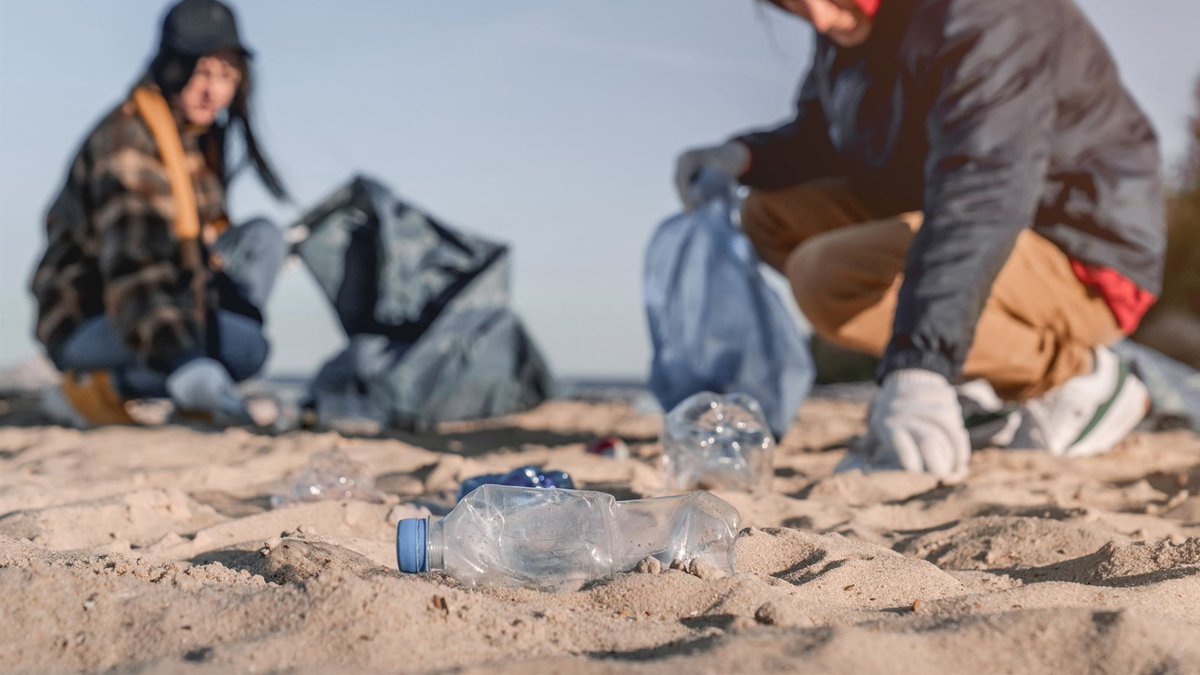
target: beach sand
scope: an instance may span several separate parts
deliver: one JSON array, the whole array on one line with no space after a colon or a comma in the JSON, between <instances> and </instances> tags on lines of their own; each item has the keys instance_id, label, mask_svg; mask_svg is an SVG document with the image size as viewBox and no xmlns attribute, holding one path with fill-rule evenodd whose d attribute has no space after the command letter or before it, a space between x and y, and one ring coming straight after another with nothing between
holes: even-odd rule
<instances>
[{"instance_id":1,"label":"beach sand","mask_svg":"<svg viewBox=\"0 0 1200 675\"><path fill-rule=\"evenodd\" d=\"M0 671L118 670L190 672L320 671L611 672L894 672L1133 673L1200 672L1200 495L1200 438L1189 432L1141 433L1107 456L1067 462L1040 453L991 450L977 453L966 483L946 486L931 477L897 474L831 474L849 438L860 432L867 391L823 390L809 402L776 453L773 492L765 496L718 492L740 510L745 529L737 547L737 575L705 579L676 570L623 574L570 593L463 587L441 576L400 576L394 564L394 526L398 519L426 513L467 477L536 462L571 472L580 487L607 490L621 498L660 494L658 417L622 403L559 401L511 418L383 439L352 439L329 433L256 435L244 430L209 432L176 426L79 431L44 425L20 396L0 402ZM272 510L268 500L313 453L336 448L369 467L384 500L319 502ZM611 434L628 441L634 457L620 460L585 454L586 444Z\"/></svg>"}]
</instances>

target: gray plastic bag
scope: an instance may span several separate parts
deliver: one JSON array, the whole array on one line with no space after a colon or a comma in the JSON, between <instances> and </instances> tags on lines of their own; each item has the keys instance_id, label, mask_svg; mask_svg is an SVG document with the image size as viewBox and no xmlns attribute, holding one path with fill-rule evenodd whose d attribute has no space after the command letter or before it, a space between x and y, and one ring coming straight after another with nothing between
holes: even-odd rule
<instances>
[{"instance_id":1,"label":"gray plastic bag","mask_svg":"<svg viewBox=\"0 0 1200 675\"><path fill-rule=\"evenodd\" d=\"M499 307L508 305L508 246L454 229L395 197L388 188L370 178L359 176L309 212L294 227L302 231L303 241L295 248L331 303L347 335L382 335L399 341L412 341L422 335L442 313L470 307Z\"/></svg>"},{"instance_id":2,"label":"gray plastic bag","mask_svg":"<svg viewBox=\"0 0 1200 675\"><path fill-rule=\"evenodd\" d=\"M548 368L518 318L506 308L479 308L450 313L439 318L423 336L412 344L399 343L382 336L362 335L351 337L348 347L324 365L309 388L321 426L351 433L374 434L384 429L427 430L439 423L500 416L534 407L551 396L553 384Z\"/></svg>"},{"instance_id":3,"label":"gray plastic bag","mask_svg":"<svg viewBox=\"0 0 1200 675\"><path fill-rule=\"evenodd\" d=\"M1147 422L1152 428L1189 428L1200 433L1200 372L1180 362L1174 360L1148 347L1125 339L1113 348L1130 366L1147 387L1151 401L1151 407Z\"/></svg>"},{"instance_id":4,"label":"gray plastic bag","mask_svg":"<svg viewBox=\"0 0 1200 675\"><path fill-rule=\"evenodd\" d=\"M675 216L661 224L650 241L646 255L644 275L644 295L653 349L649 386L664 409L669 410L693 394L706 390L723 394L746 393L758 401L776 438L782 437L811 388L815 374L809 344L778 295L767 284L759 269L759 260L748 240L734 222L737 202L729 185L701 186L710 196L696 211Z\"/></svg>"},{"instance_id":5,"label":"gray plastic bag","mask_svg":"<svg viewBox=\"0 0 1200 675\"><path fill-rule=\"evenodd\" d=\"M508 308L508 249L504 245L454 229L394 197L387 188L368 178L358 177L298 222L304 238L296 249L334 307L349 340L347 347L324 365L309 385L306 405L315 410L318 426L371 435L387 428L426 429L442 422L501 416L535 407L551 395L553 384L547 364L517 315Z\"/></svg>"}]
</instances>

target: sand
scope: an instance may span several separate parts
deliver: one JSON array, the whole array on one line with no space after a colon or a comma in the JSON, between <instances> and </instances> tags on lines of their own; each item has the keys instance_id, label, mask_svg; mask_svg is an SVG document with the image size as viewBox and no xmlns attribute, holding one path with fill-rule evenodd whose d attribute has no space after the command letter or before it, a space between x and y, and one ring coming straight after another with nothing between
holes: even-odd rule
<instances>
[{"instance_id":1,"label":"sand","mask_svg":"<svg viewBox=\"0 0 1200 675\"><path fill-rule=\"evenodd\" d=\"M976 454L966 483L945 486L933 478L898 474L832 474L849 438L861 431L864 391L824 390L809 403L776 454L773 492L766 496L718 492L739 508L746 528L738 543L736 576L705 579L677 570L624 574L571 593L463 587L442 576L401 576L394 567L394 524L440 506L462 478L534 462L570 471L582 487L609 490L621 498L660 494L658 417L622 403L558 401L512 418L384 439L352 439L329 433L258 435L242 430L212 432L175 426L78 431L45 425L20 397L0 402L0 671L98 670L196 672L316 671L611 672L885 672L1138 673L1200 672L1200 494L1200 438L1189 432L1143 433L1105 457L1068 462L1035 452L988 450ZM319 502L272 510L268 500L313 453L336 448L370 468L382 499ZM610 434L628 441L634 456L624 461L585 454L586 444Z\"/></svg>"}]
</instances>

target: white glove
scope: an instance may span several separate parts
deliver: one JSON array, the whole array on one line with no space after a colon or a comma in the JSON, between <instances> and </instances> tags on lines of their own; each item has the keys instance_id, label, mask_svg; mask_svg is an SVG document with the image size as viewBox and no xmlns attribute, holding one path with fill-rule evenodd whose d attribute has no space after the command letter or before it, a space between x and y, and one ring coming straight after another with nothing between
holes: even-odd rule
<instances>
[{"instance_id":1,"label":"white glove","mask_svg":"<svg viewBox=\"0 0 1200 675\"><path fill-rule=\"evenodd\" d=\"M911 472L931 474L957 480L966 477L970 455L970 444L956 390L944 377L934 372L920 369L902 369L889 374L872 403L868 418L868 433L864 443L865 465L871 469L898 469Z\"/></svg>"},{"instance_id":2,"label":"white glove","mask_svg":"<svg viewBox=\"0 0 1200 675\"><path fill-rule=\"evenodd\" d=\"M250 418L245 402L237 390L233 380L223 365L211 358L198 358L187 363L169 375L165 387L178 410L211 414L215 423L246 423Z\"/></svg>"},{"instance_id":3,"label":"white glove","mask_svg":"<svg viewBox=\"0 0 1200 675\"><path fill-rule=\"evenodd\" d=\"M750 151L742 142L732 141L721 145L687 150L678 157L676 162L675 181L680 200L689 212L699 206L700 196L693 188L693 184L700 172L708 170L719 174L732 183L736 181L746 169L750 161Z\"/></svg>"}]
</instances>

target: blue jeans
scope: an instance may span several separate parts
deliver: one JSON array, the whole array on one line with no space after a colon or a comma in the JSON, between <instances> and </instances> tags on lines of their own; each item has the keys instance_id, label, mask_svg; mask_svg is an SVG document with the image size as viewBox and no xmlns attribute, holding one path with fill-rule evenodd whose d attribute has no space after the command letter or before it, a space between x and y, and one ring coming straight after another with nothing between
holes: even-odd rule
<instances>
[{"instance_id":1,"label":"blue jeans","mask_svg":"<svg viewBox=\"0 0 1200 675\"><path fill-rule=\"evenodd\" d=\"M112 372L121 395L133 398L166 396L166 374L143 365L117 334L107 316L96 316L86 321L50 357L60 371L76 370L83 371L106 370ZM287 246L279 229L266 220L256 219L238 227L232 227L219 238L212 249L223 259L223 270L241 303L260 309L264 306L286 255ZM218 344L217 353L211 355L223 364L236 381L247 379L261 370L269 354L269 346L259 322L240 313L219 308L215 315Z\"/></svg>"}]
</instances>

